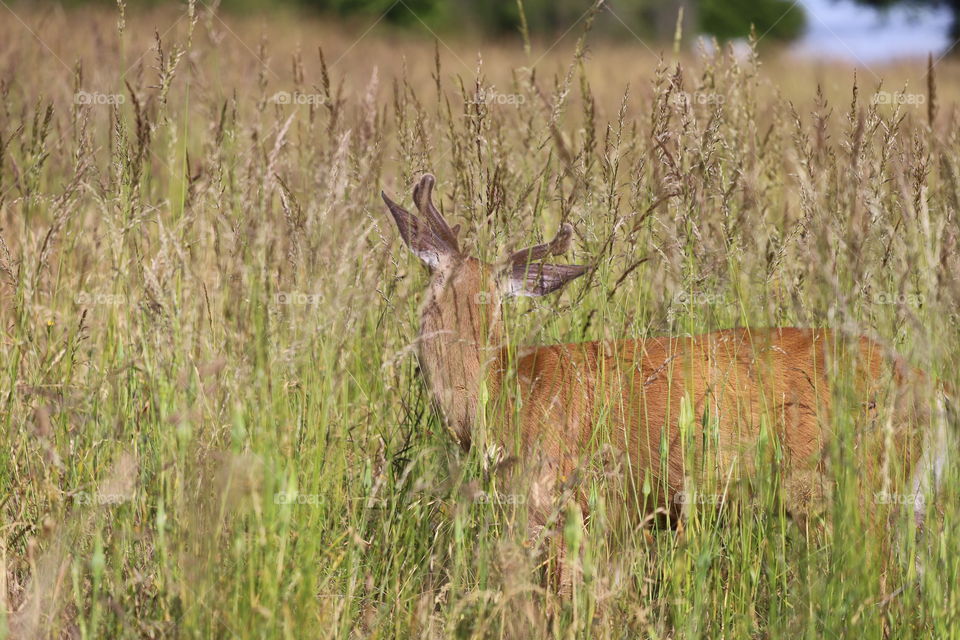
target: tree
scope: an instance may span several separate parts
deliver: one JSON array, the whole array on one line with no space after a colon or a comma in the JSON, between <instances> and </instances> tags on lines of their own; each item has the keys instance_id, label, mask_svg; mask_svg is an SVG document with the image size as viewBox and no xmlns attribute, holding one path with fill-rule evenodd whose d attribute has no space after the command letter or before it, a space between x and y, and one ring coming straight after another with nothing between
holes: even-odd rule
<instances>
[{"instance_id":1,"label":"tree","mask_svg":"<svg viewBox=\"0 0 960 640\"><path fill-rule=\"evenodd\" d=\"M798 37L803 31L806 21L806 17L799 3L788 0L700 0L699 5L700 27L703 32L713 35L722 40L747 37L753 24L759 36L769 39L787 40Z\"/></svg>"}]
</instances>

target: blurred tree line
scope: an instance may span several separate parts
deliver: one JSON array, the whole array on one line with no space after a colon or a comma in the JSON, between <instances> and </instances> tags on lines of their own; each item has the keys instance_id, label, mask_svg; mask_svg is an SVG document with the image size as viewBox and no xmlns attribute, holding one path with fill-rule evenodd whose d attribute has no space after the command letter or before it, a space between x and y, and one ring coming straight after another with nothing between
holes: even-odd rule
<instances>
[{"instance_id":1,"label":"blurred tree line","mask_svg":"<svg viewBox=\"0 0 960 640\"><path fill-rule=\"evenodd\" d=\"M801 35L805 22L802 6L793 0L608 0L594 21L594 29L609 37L634 37L668 40L674 38L679 12L683 9L683 35L708 34L725 40L749 36L751 25L768 40L787 40ZM280 7L303 9L346 18L385 17L385 21L401 26L422 26L421 21L432 29L459 31L494 37L519 33L521 23L520 4L517 0L350 0L220 0L221 9L232 11L267 11ZM562 35L583 17L593 4L593 0L522 0L522 7L531 36L553 38ZM125 0L128 7L157 6L173 3L183 4L184 0ZM58 0L72 6L98 2L109 6L117 0ZM214 0L203 0L208 5Z\"/></svg>"},{"instance_id":2,"label":"blurred tree line","mask_svg":"<svg viewBox=\"0 0 960 640\"><path fill-rule=\"evenodd\" d=\"M605 8L595 17L594 28L609 35L637 36L668 39L673 37L681 7L684 13L684 34L704 33L714 35L723 40L749 36L751 25L771 39L790 39L801 35L806 19L801 6L792 0L607 0ZM521 23L521 4L514 0L404 0L403 4L390 0L296 0L303 4L321 11L347 15L363 13L380 15L385 12L387 19L400 24L415 24L420 19L433 27L479 30L488 36L517 32ZM555 37L565 32L590 10L592 0L522 0L522 8L531 34Z\"/></svg>"},{"instance_id":3,"label":"blurred tree line","mask_svg":"<svg viewBox=\"0 0 960 640\"><path fill-rule=\"evenodd\" d=\"M596 18L593 28L609 37L638 37L665 40L673 39L679 12L683 8L683 36L703 34L712 35L722 41L750 36L751 25L764 40L789 40L802 35L806 22L802 0L606 0L605 7ZM345 0L218 0L224 10L243 11L267 11L282 6L349 18L380 17L399 26L421 26L421 21L432 29L472 32L487 36L515 35L520 29L520 3L515 0ZM555 37L564 33L589 10L594 0L521 0L530 33L533 37ZM918 7L947 7L952 13L950 36L960 41L960 0L853 0L860 4L882 9L898 5ZM186 0L125 0L128 6L155 6L174 3L181 4ZM113 5L117 0L50 0L72 6L94 3ZM208 5L217 0L202 0Z\"/></svg>"}]
</instances>

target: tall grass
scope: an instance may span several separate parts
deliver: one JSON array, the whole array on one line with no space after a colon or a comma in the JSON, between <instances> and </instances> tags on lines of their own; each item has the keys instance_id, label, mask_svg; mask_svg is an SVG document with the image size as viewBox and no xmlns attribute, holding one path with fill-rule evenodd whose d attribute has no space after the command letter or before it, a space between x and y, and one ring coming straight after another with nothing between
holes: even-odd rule
<instances>
[{"instance_id":1,"label":"tall grass","mask_svg":"<svg viewBox=\"0 0 960 640\"><path fill-rule=\"evenodd\" d=\"M922 537L911 535L909 514L863 498L853 454L863 425L858 400L838 386L829 459L834 497L821 517L799 525L776 500L777 468L763 469L758 499L688 506L683 528L617 525L616 473L586 482L591 510L583 536L571 523L583 515L560 504L557 520L579 569L573 596L563 602L542 588L542 559L518 525L524 507L501 498L480 452L457 451L429 405L413 358L418 303L427 275L401 246L377 196L381 187L405 199L415 175L432 170L445 215L463 224L462 243L484 258L547 236L564 220L577 226L575 259L599 267L559 297L508 305L506 325L515 344L695 333L730 326L832 326L851 336L864 333L958 388L958 217L960 147L954 61L871 71L729 55L655 59L642 46L587 47L577 32L554 48L487 45L479 58L468 45L421 41L376 29L359 41L317 23L225 21L200 2L179 14L58 13L17 6L0 24L0 364L2 559L0 637L743 637L950 637L958 634L958 480L954 470Z\"/></svg>"}]
</instances>

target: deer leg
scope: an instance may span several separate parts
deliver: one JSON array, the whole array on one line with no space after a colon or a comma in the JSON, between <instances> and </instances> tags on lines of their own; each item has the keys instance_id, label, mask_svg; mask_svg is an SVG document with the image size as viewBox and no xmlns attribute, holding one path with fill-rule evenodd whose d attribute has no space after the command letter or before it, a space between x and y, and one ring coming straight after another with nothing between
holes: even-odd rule
<instances>
[{"instance_id":1,"label":"deer leg","mask_svg":"<svg viewBox=\"0 0 960 640\"><path fill-rule=\"evenodd\" d=\"M821 521L830 497L829 481L818 468L814 468L792 470L782 480L783 494L787 509L790 516L802 531L806 531L811 521Z\"/></svg>"},{"instance_id":2,"label":"deer leg","mask_svg":"<svg viewBox=\"0 0 960 640\"><path fill-rule=\"evenodd\" d=\"M917 539L921 537L924 529L929 499L935 499L942 483L948 462L948 458L952 445L949 430L948 398L942 389L937 391L936 403L930 414L929 425L924 433L920 458L911 478L913 497L912 506ZM920 559L918 549L917 556L914 560L918 576L922 576L924 571Z\"/></svg>"},{"instance_id":3,"label":"deer leg","mask_svg":"<svg viewBox=\"0 0 960 640\"><path fill-rule=\"evenodd\" d=\"M546 462L531 484L528 506L528 534L532 547L537 548L541 542L546 559L547 574L546 581L548 588L564 598L572 596L573 576L573 569L567 560L567 547L564 532L567 526L582 526L582 519L578 522L568 524L567 512L560 500L562 494L558 489L556 466Z\"/></svg>"}]
</instances>

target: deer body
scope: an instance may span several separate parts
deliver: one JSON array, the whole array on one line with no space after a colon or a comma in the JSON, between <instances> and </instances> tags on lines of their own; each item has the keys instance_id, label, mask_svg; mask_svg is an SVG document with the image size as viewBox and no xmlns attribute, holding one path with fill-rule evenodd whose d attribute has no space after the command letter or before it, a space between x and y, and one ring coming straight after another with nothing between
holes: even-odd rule
<instances>
[{"instance_id":1,"label":"deer body","mask_svg":"<svg viewBox=\"0 0 960 640\"><path fill-rule=\"evenodd\" d=\"M565 224L553 242L517 252L500 268L460 254L455 234L432 204L433 176L426 175L413 193L423 218L414 217L383 195L406 243L433 271L421 318L419 356L432 401L461 447L495 445L526 467L531 526L545 525L560 485L605 443L624 455L627 480L639 517L659 507L677 516L676 493L683 491L692 469L707 469L721 482L750 477L762 463L779 465L787 511L801 519L821 505L824 495L825 444L830 438L832 399L829 364L846 350L855 349L851 382L862 402L862 432L856 439L861 458L872 462L863 473L879 484L892 448L898 478L916 467L921 455L920 426L930 421L929 405L919 390L923 375L884 355L878 345L863 337L849 346L830 330L788 328L727 330L696 336L562 344L517 349L514 355L505 343L499 301L505 295L545 295L585 272L586 267L539 262L566 249L573 231ZM873 424L878 402L892 402L892 422L884 428ZM483 420L484 401L504 408L490 420ZM757 443L765 431L775 446L763 454ZM943 433L926 441L926 450L944 446ZM658 486L653 498L638 495L643 484ZM680 422L684 401L692 418L686 426ZM929 456L920 469L943 466Z\"/></svg>"},{"instance_id":2,"label":"deer body","mask_svg":"<svg viewBox=\"0 0 960 640\"><path fill-rule=\"evenodd\" d=\"M645 473L666 489L652 508L674 506L676 493L683 490L686 467L703 453L683 449L679 421L682 399L687 398L699 427L704 414L713 420L717 465L721 474L736 464L742 474L749 475L756 465L754 444L764 423L774 430L782 449L782 464L787 472L788 508L800 518L822 497L819 474L826 426L830 424L831 398L828 364L841 346L832 331L790 328L726 330L687 338L661 337L642 340L604 341L519 348L512 365L502 343L499 307L491 303L492 295L468 269L447 281L434 283L422 313L418 353L433 401L460 445L469 448L478 422L482 383L491 399L503 394L502 402L509 407L520 405L519 412L491 422L491 442L526 460L534 450L548 466L548 475L567 478L590 455L599 422L603 421L610 444L629 455L635 486L643 483ZM859 339L855 384L869 416L887 384L904 381L904 370L888 369L880 347L866 338ZM899 437L913 424L924 419L922 404L900 399L894 433ZM920 452L915 446L905 460L908 470Z\"/></svg>"}]
</instances>

